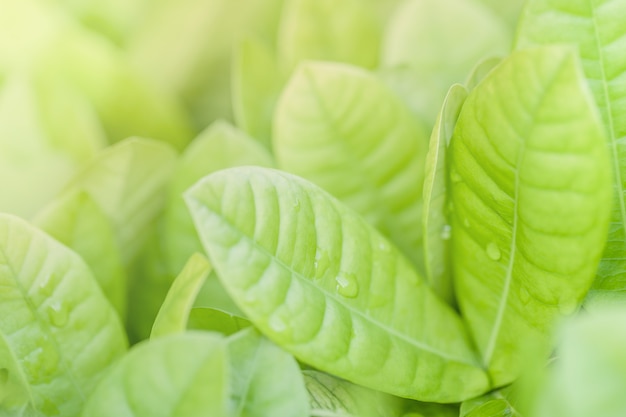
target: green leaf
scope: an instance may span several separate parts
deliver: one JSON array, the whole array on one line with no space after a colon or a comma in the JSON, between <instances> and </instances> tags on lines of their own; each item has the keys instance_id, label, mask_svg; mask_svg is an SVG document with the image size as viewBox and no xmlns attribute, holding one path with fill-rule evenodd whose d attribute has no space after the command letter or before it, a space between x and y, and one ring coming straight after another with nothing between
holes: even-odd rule
<instances>
[{"instance_id":1,"label":"green leaf","mask_svg":"<svg viewBox=\"0 0 626 417\"><path fill-rule=\"evenodd\" d=\"M275 105L284 83L283 76L276 61L275 54L268 45L258 39L250 38L243 41L235 52L232 75L233 83L233 107L235 118L238 126L269 148L271 147L272 131L272 122Z\"/></svg>"},{"instance_id":2,"label":"green leaf","mask_svg":"<svg viewBox=\"0 0 626 417\"><path fill-rule=\"evenodd\" d=\"M406 0L400 4L387 26L383 49L383 67L392 68L409 67L411 76L416 80L412 84L419 89L412 94L426 94L434 99L423 106L424 120L433 123L450 84L463 82L476 63L486 57L496 55L503 55L509 52L511 41L510 29L488 8L476 0Z\"/></svg>"},{"instance_id":3,"label":"green leaf","mask_svg":"<svg viewBox=\"0 0 626 417\"><path fill-rule=\"evenodd\" d=\"M473 90L503 59L500 57L490 57L478 62L467 78L464 84L469 91Z\"/></svg>"},{"instance_id":4,"label":"green leaf","mask_svg":"<svg viewBox=\"0 0 626 417\"><path fill-rule=\"evenodd\" d=\"M206 250L226 289L254 324L266 335L302 361L356 383L396 395L425 400L453 402L479 395L487 390L486 376L478 366L463 324L454 311L438 299L406 259L378 232L354 212L313 184L286 173L262 168L246 167L221 171L208 176L188 191L186 199Z\"/></svg>"},{"instance_id":5,"label":"green leaf","mask_svg":"<svg viewBox=\"0 0 626 417\"><path fill-rule=\"evenodd\" d=\"M452 139L450 167L453 213L452 232L455 282L457 299L495 386L509 383L519 375L526 355L533 355L534 349L546 349L554 322L575 311L591 284L604 242L610 206L610 169L602 126L574 51L564 48L551 47L514 52L471 92L463 107Z\"/></svg>"},{"instance_id":6,"label":"green leaf","mask_svg":"<svg viewBox=\"0 0 626 417\"><path fill-rule=\"evenodd\" d=\"M89 195L83 192L76 192L67 194L58 198L41 211L34 220L35 224L51 236L67 246L80 255L90 268L104 293L122 318L125 318L126 306L126 290L127 280L121 254L111 222Z\"/></svg>"},{"instance_id":7,"label":"green leaf","mask_svg":"<svg viewBox=\"0 0 626 417\"><path fill-rule=\"evenodd\" d=\"M320 186L357 211L394 242L419 268L423 267L422 230L422 190L419 185L424 179L424 161L427 150L427 136L423 129L400 100L396 97L372 74L356 67L333 63L309 63L300 67L290 81L277 105L274 128L274 149L277 163L280 168L303 177Z\"/></svg>"},{"instance_id":8,"label":"green leaf","mask_svg":"<svg viewBox=\"0 0 626 417\"><path fill-rule=\"evenodd\" d=\"M155 85L182 98L198 130L202 129L215 120L221 118L232 119L231 110L230 73L233 47L245 36L255 36L267 41L276 39L277 27L283 0L246 0L242 3L225 0L165 0L153 2L136 26L128 43L128 54L132 63Z\"/></svg>"},{"instance_id":9,"label":"green leaf","mask_svg":"<svg viewBox=\"0 0 626 417\"><path fill-rule=\"evenodd\" d=\"M215 308L196 307L191 309L189 316L187 325L189 329L216 331L225 335L231 335L236 333L243 329L251 326L251 323L246 319L240 316L229 313Z\"/></svg>"},{"instance_id":10,"label":"green leaf","mask_svg":"<svg viewBox=\"0 0 626 417\"><path fill-rule=\"evenodd\" d=\"M330 375L316 371L303 371L304 378L309 397L311 409L310 417L377 417L400 416L404 404L403 400L381 392L368 389L336 378Z\"/></svg>"},{"instance_id":11,"label":"green leaf","mask_svg":"<svg viewBox=\"0 0 626 417\"><path fill-rule=\"evenodd\" d=\"M285 5L279 30L278 45L279 56L285 70L289 73L303 60L320 60L342 62L366 68L374 68L378 63L380 48L381 29L372 7L365 7L362 0L343 0L339 2L331 0L288 0Z\"/></svg>"},{"instance_id":12,"label":"green leaf","mask_svg":"<svg viewBox=\"0 0 626 417\"><path fill-rule=\"evenodd\" d=\"M187 325L188 317L196 297L201 287L211 271L211 267L207 259L203 256L197 253L191 257L182 271L174 281L159 311L152 329L151 338L158 337L172 333L176 333L186 331Z\"/></svg>"},{"instance_id":13,"label":"green leaf","mask_svg":"<svg viewBox=\"0 0 626 417\"><path fill-rule=\"evenodd\" d=\"M460 411L460 417L522 417L522 416L511 402L506 394L506 390L495 391L480 397L468 400L462 403Z\"/></svg>"},{"instance_id":14,"label":"green leaf","mask_svg":"<svg viewBox=\"0 0 626 417\"><path fill-rule=\"evenodd\" d=\"M179 272L193 253L203 251L188 210L182 198L183 192L201 178L206 175L219 170L236 166L246 165L273 166L273 158L266 149L247 135L227 122L223 121L217 121L196 137L180 158L170 179L167 202L163 218L164 241L165 253L168 263L168 269L173 275Z\"/></svg>"},{"instance_id":15,"label":"green leaf","mask_svg":"<svg viewBox=\"0 0 626 417\"><path fill-rule=\"evenodd\" d=\"M89 399L82 413L83 417L169 417L174 416L197 417L230 417L227 411L228 399L228 358L225 341L220 335L204 332L194 332L166 336L137 345L115 365L113 369L101 381Z\"/></svg>"},{"instance_id":16,"label":"green leaf","mask_svg":"<svg viewBox=\"0 0 626 417\"><path fill-rule=\"evenodd\" d=\"M597 277L587 299L587 305L593 305L608 301L621 303L625 299L626 291L626 167L623 161L626 150L626 113L624 109L626 102L626 55L622 52L626 46L626 26L618 24L626 18L626 2L622 0L589 1L585 0L530 0L521 21L517 42L518 48L534 45L571 43L576 46L582 59L585 74L608 133L607 142L613 170L614 200L608 239Z\"/></svg>"},{"instance_id":17,"label":"green leaf","mask_svg":"<svg viewBox=\"0 0 626 417\"><path fill-rule=\"evenodd\" d=\"M626 414L626 401L623 394L626 389L626 359L624 355L626 348L626 334L623 330L626 319L626 312L623 307L617 308L599 308L590 315L580 315L569 322L561 329L557 351L557 357L545 376L545 381L539 394L534 416L541 417L577 417L590 416L617 417Z\"/></svg>"},{"instance_id":18,"label":"green leaf","mask_svg":"<svg viewBox=\"0 0 626 417\"><path fill-rule=\"evenodd\" d=\"M2 214L0 218L0 337L0 415L21 416L78 416L85 398L92 390L106 368L126 350L126 342L122 326L113 309L102 293L88 268L78 256L67 248L18 218ZM8 393L17 393L16 398ZM7 393L3 390L8 385Z\"/></svg>"},{"instance_id":19,"label":"green leaf","mask_svg":"<svg viewBox=\"0 0 626 417\"><path fill-rule=\"evenodd\" d=\"M138 252L146 241L153 223L162 209L165 198L165 184L172 171L176 155L168 145L148 139L132 138L106 149L84 169L76 175L68 187L68 192L83 192L96 202L102 211L112 223L116 234L116 238L122 254L124 263L128 264Z\"/></svg>"},{"instance_id":20,"label":"green leaf","mask_svg":"<svg viewBox=\"0 0 626 417\"><path fill-rule=\"evenodd\" d=\"M307 399L307 393L299 366L294 357L284 351L253 329L246 329L228 338L228 348L231 374L230 417L309 417L309 407Z\"/></svg>"},{"instance_id":21,"label":"green leaf","mask_svg":"<svg viewBox=\"0 0 626 417\"><path fill-rule=\"evenodd\" d=\"M450 247L451 228L448 214L447 153L457 119L468 94L467 89L459 84L455 84L450 88L432 132L425 166L423 222L424 238L424 255L425 277L439 296L450 304L454 304L454 295L451 270Z\"/></svg>"},{"instance_id":22,"label":"green leaf","mask_svg":"<svg viewBox=\"0 0 626 417\"><path fill-rule=\"evenodd\" d=\"M84 161L90 159L105 142L103 131L90 106L82 97L57 80L42 80L28 76L20 71L11 71L7 76L5 81L0 87L0 187L4 196L0 201L0 211L7 212L29 218L58 194ZM70 119L66 114L73 114Z\"/></svg>"}]
</instances>

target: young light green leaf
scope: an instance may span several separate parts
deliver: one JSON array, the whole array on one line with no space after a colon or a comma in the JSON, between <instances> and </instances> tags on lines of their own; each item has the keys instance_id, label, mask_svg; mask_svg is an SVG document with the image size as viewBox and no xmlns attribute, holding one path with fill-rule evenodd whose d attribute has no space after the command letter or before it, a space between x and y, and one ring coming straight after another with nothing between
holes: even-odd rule
<instances>
[{"instance_id":1,"label":"young light green leaf","mask_svg":"<svg viewBox=\"0 0 626 417\"><path fill-rule=\"evenodd\" d=\"M465 401L461 404L460 415L459 417L524 417L518 411L507 396L501 391L494 391L483 396Z\"/></svg>"},{"instance_id":2,"label":"young light green leaf","mask_svg":"<svg viewBox=\"0 0 626 417\"><path fill-rule=\"evenodd\" d=\"M362 69L342 64L330 63L310 63L301 66L290 81L277 106L274 128L274 151L279 167L314 182L357 211L394 242L418 267L423 268L422 227L422 190L419 185L424 179L424 163L428 140L425 131L400 100L389 91L376 77Z\"/></svg>"},{"instance_id":3,"label":"young light green leaf","mask_svg":"<svg viewBox=\"0 0 626 417\"><path fill-rule=\"evenodd\" d=\"M188 320L187 328L191 329L215 331L227 335L235 334L241 330L251 326L251 323L246 319L240 316L223 311L215 308L200 307L196 307L191 309Z\"/></svg>"},{"instance_id":4,"label":"young light green leaf","mask_svg":"<svg viewBox=\"0 0 626 417\"><path fill-rule=\"evenodd\" d=\"M158 337L172 333L182 332L186 330L188 318L195 299L211 270L211 266L205 257L195 252L189 260L186 265L178 276L174 281L158 313L152 328L151 338Z\"/></svg>"},{"instance_id":5,"label":"young light green leaf","mask_svg":"<svg viewBox=\"0 0 626 417\"><path fill-rule=\"evenodd\" d=\"M465 81L464 86L470 91L474 89L503 59L499 57L490 57L478 62Z\"/></svg>"},{"instance_id":6,"label":"young light green leaf","mask_svg":"<svg viewBox=\"0 0 626 417\"><path fill-rule=\"evenodd\" d=\"M362 0L343 0L339 2L331 0L288 0L284 7L278 39L278 53L285 72L289 73L303 60L320 60L342 62L366 68L374 68L378 63L380 48L381 29L372 7L365 7Z\"/></svg>"},{"instance_id":7,"label":"young light green leaf","mask_svg":"<svg viewBox=\"0 0 626 417\"><path fill-rule=\"evenodd\" d=\"M486 57L505 54L509 52L511 41L511 30L492 11L476 0L405 0L397 9L388 26L383 48L383 67L392 68L409 67L411 76L416 80L413 85L420 89L412 94L420 96L423 92L435 100L422 107L425 112L423 120L433 123L450 84L463 82L476 63ZM471 33L471 43L467 40Z\"/></svg>"},{"instance_id":8,"label":"young light green leaf","mask_svg":"<svg viewBox=\"0 0 626 417\"><path fill-rule=\"evenodd\" d=\"M230 83L231 60L233 47L246 35L273 41L276 37L279 16L283 0L246 0L245 5L231 0L164 0L152 3L130 37L127 48L130 59L141 72L157 85L183 99L197 129L202 129L218 118L232 118Z\"/></svg>"},{"instance_id":9,"label":"young light green leaf","mask_svg":"<svg viewBox=\"0 0 626 417\"><path fill-rule=\"evenodd\" d=\"M102 293L91 273L80 257L42 232L18 218L2 214L0 220L0 340L0 415L23 416L61 416L73 417L78 415L86 398L90 393L106 368L126 350L126 342L122 326L113 309ZM8 392L19 393L15 398L4 393L5 386Z\"/></svg>"},{"instance_id":10,"label":"young light green leaf","mask_svg":"<svg viewBox=\"0 0 626 417\"><path fill-rule=\"evenodd\" d=\"M258 39L250 38L243 41L235 53L232 75L233 105L234 115L238 126L269 148L271 147L273 114L276 102L284 83L283 76L276 60L275 55L268 45Z\"/></svg>"},{"instance_id":11,"label":"young light green leaf","mask_svg":"<svg viewBox=\"0 0 626 417\"><path fill-rule=\"evenodd\" d=\"M228 337L228 349L230 364L230 417L310 417L307 393L299 366L293 356L289 354L261 335L254 329L250 328Z\"/></svg>"},{"instance_id":12,"label":"young light green leaf","mask_svg":"<svg viewBox=\"0 0 626 417\"><path fill-rule=\"evenodd\" d=\"M432 132L425 166L423 222L424 238L424 255L425 277L438 295L450 304L454 304L454 295L451 270L450 249L451 228L448 214L447 153L457 119L468 94L466 88L456 83L450 88Z\"/></svg>"},{"instance_id":13,"label":"young light green leaf","mask_svg":"<svg viewBox=\"0 0 626 417\"><path fill-rule=\"evenodd\" d=\"M309 401L311 409L310 417L381 417L400 416L404 406L404 401L400 398L362 387L321 372L308 370L303 372L305 384L309 395Z\"/></svg>"},{"instance_id":14,"label":"young light green leaf","mask_svg":"<svg viewBox=\"0 0 626 417\"><path fill-rule=\"evenodd\" d=\"M148 237L148 231L162 209L165 198L165 184L172 171L176 156L174 151L166 144L146 139L132 138L110 147L105 150L81 172L76 175L68 187L68 192L82 191L95 201L103 212L112 222L125 265L129 263L142 247Z\"/></svg>"},{"instance_id":15,"label":"young light green leaf","mask_svg":"<svg viewBox=\"0 0 626 417\"><path fill-rule=\"evenodd\" d=\"M626 46L626 26L618 24L626 19L626 2L622 0L589 1L585 0L530 0L521 19L517 43L518 49L533 45L570 43L576 46L582 59L584 71L603 119L608 135L608 148L610 152L613 171L614 197L610 229L605 251L596 279L587 299L587 304L591 305L609 301L621 302L626 299L626 167L623 161L626 147L626 55L622 52Z\"/></svg>"},{"instance_id":16,"label":"young light green leaf","mask_svg":"<svg viewBox=\"0 0 626 417\"><path fill-rule=\"evenodd\" d=\"M626 389L626 362L624 354L626 350L626 334L623 330L626 317L626 310L622 307L611 306L608 310L605 306L594 310L592 314L579 316L565 324L561 330L557 350L557 357L546 373L533 415L539 417L580 417L587 416L618 417L626 414L626 401L623 393Z\"/></svg>"},{"instance_id":17,"label":"young light green leaf","mask_svg":"<svg viewBox=\"0 0 626 417\"><path fill-rule=\"evenodd\" d=\"M524 357L537 349L544 349L555 321L575 311L591 284L604 242L610 206L610 170L603 129L575 52L566 48L551 47L514 52L469 94L456 126L451 146L450 170L453 211L453 250L456 293L458 301L495 386L509 383L519 375Z\"/></svg>"},{"instance_id":18,"label":"young light green leaf","mask_svg":"<svg viewBox=\"0 0 626 417\"><path fill-rule=\"evenodd\" d=\"M67 194L58 198L41 211L34 220L35 224L47 233L70 248L83 258L90 268L104 293L122 318L125 318L126 306L126 275L120 251L111 222L89 195L83 192L76 192Z\"/></svg>"},{"instance_id":19,"label":"young light green leaf","mask_svg":"<svg viewBox=\"0 0 626 417\"><path fill-rule=\"evenodd\" d=\"M224 338L214 333L200 332L189 332L163 337L136 345L127 355L123 357L101 381L89 399L82 413L82 417L169 417L174 416L197 417L230 417L228 410L228 357Z\"/></svg>"},{"instance_id":20,"label":"young light green leaf","mask_svg":"<svg viewBox=\"0 0 626 417\"><path fill-rule=\"evenodd\" d=\"M298 358L320 369L357 383L386 392L415 399L451 402L473 397L486 391L488 384L485 374L478 366L463 324L454 311L436 297L408 261L394 246L362 218L318 187L290 174L263 168L245 167L220 171L204 178L187 192L186 199L206 250L224 285L238 305L261 331Z\"/></svg>"},{"instance_id":21,"label":"young light green leaf","mask_svg":"<svg viewBox=\"0 0 626 417\"><path fill-rule=\"evenodd\" d=\"M191 255L196 252L202 252L202 246L198 238L191 218L182 198L182 193L202 177L212 172L231 167L245 165L273 166L273 159L267 150L257 142L241 131L227 122L217 121L210 126L193 141L180 158L169 181L168 199L163 217L164 243L166 257L169 271L174 275L181 270Z\"/></svg>"},{"instance_id":22,"label":"young light green leaf","mask_svg":"<svg viewBox=\"0 0 626 417\"><path fill-rule=\"evenodd\" d=\"M4 196L0 201L0 211L7 212L24 217L29 218L58 194L84 161L90 159L106 141L102 128L95 117L93 110L85 100L58 80L44 80L30 77L19 71L10 72L0 89L0 187ZM66 114L72 114L73 118L68 118Z\"/></svg>"}]
</instances>

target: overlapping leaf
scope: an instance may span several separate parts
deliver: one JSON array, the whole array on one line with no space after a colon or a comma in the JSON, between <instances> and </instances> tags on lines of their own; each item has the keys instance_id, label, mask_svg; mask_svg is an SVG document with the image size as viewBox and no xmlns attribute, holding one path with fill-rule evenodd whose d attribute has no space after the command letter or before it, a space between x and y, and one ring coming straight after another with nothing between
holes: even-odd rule
<instances>
[{"instance_id":1,"label":"overlapping leaf","mask_svg":"<svg viewBox=\"0 0 626 417\"><path fill-rule=\"evenodd\" d=\"M610 168L601 121L588 90L575 51L565 48L550 47L516 52L490 73L470 94L461 112L452 140L450 170L453 211L452 233L456 293L463 314L470 328L493 382L497 386L511 382L519 375L524 355L544 348L554 324L559 318L576 310L590 286L603 248L610 206Z\"/></svg>"},{"instance_id":2,"label":"overlapping leaf","mask_svg":"<svg viewBox=\"0 0 626 417\"><path fill-rule=\"evenodd\" d=\"M300 359L351 381L390 393L423 400L458 401L480 394L488 388L486 376L478 366L463 324L453 310L438 299L406 259L378 232L355 213L314 185L291 175L267 169L249 167L224 170L206 177L188 192L186 198L203 243L224 285L239 306L260 330Z\"/></svg>"},{"instance_id":3,"label":"overlapping leaf","mask_svg":"<svg viewBox=\"0 0 626 417\"><path fill-rule=\"evenodd\" d=\"M310 63L300 67L290 81L277 105L274 127L274 148L277 164L280 168L303 177L320 186L360 213L400 247L415 264L422 268L422 186L424 175L424 162L428 141L425 131L400 100L395 96L373 75L356 67L331 63Z\"/></svg>"},{"instance_id":4,"label":"overlapping leaf","mask_svg":"<svg viewBox=\"0 0 626 417\"><path fill-rule=\"evenodd\" d=\"M6 215L0 215L0 343L0 416L78 416L84 402L107 367L125 351L126 342L122 326L115 312L102 293L88 268L76 254L20 219Z\"/></svg>"},{"instance_id":5,"label":"overlapping leaf","mask_svg":"<svg viewBox=\"0 0 626 417\"><path fill-rule=\"evenodd\" d=\"M608 239L598 274L588 298L588 305L610 301L622 302L626 296L626 165L624 161L626 153L626 72L626 26L622 24L626 18L626 0L530 0L521 21L516 47L521 48L533 45L558 44L573 44L579 52L587 80L603 119L606 130L613 174L614 200Z\"/></svg>"}]
</instances>

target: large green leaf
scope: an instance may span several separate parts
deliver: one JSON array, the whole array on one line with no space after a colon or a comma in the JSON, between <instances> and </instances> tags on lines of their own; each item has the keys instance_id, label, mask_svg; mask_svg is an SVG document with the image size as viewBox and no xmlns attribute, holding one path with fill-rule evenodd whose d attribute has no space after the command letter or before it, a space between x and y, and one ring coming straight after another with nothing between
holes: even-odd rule
<instances>
[{"instance_id":1,"label":"large green leaf","mask_svg":"<svg viewBox=\"0 0 626 417\"><path fill-rule=\"evenodd\" d=\"M623 51L626 46L626 26L620 23L626 19L626 0L530 0L521 21L517 42L518 49L532 45L569 43L576 46L582 59L584 71L603 119L608 135L608 148L610 152L613 171L614 194L613 209L607 244L597 277L588 297L589 304L611 300L621 302L626 299L626 165L626 110L626 55Z\"/></svg>"},{"instance_id":2,"label":"large green leaf","mask_svg":"<svg viewBox=\"0 0 626 417\"><path fill-rule=\"evenodd\" d=\"M186 198L206 250L224 285L239 306L262 332L304 362L354 382L390 393L418 399L451 402L473 397L486 391L488 384L485 374L478 366L464 326L454 311L436 297L425 282L392 244L354 212L313 184L292 175L269 169L246 167L220 171L205 178L187 192Z\"/></svg>"},{"instance_id":3,"label":"large green leaf","mask_svg":"<svg viewBox=\"0 0 626 417\"><path fill-rule=\"evenodd\" d=\"M85 400L104 371L126 348L126 341L120 321L102 293L91 273L79 256L22 220L8 215L0 215L0 416L78 416Z\"/></svg>"},{"instance_id":4,"label":"large green leaf","mask_svg":"<svg viewBox=\"0 0 626 417\"><path fill-rule=\"evenodd\" d=\"M278 52L285 70L291 72L302 60L322 60L348 63L371 69L376 66L379 58L381 31L380 25L377 21L372 7L367 7L362 0L343 0L339 2L332 0L287 0L282 16L278 41Z\"/></svg>"},{"instance_id":5,"label":"large green leaf","mask_svg":"<svg viewBox=\"0 0 626 417\"><path fill-rule=\"evenodd\" d=\"M303 372L306 387L308 391L311 408L311 417L381 417L400 416L404 403L401 399L378 391L374 391L342 380L321 372L308 370Z\"/></svg>"},{"instance_id":6,"label":"large green leaf","mask_svg":"<svg viewBox=\"0 0 626 417\"><path fill-rule=\"evenodd\" d=\"M601 121L587 87L575 51L564 48L550 47L516 52L490 73L469 95L456 126L451 146L450 170L453 210L452 234L456 293L460 306L495 385L507 384L519 375L525 354L542 349L556 320L575 311L591 284L603 248L610 208L610 168Z\"/></svg>"},{"instance_id":7,"label":"large green leaf","mask_svg":"<svg viewBox=\"0 0 626 417\"><path fill-rule=\"evenodd\" d=\"M399 99L395 96L375 77L364 70L343 64L329 63L310 63L300 67L290 81L277 106L274 128L274 151L279 167L314 182L357 211L399 246L408 257L422 267L422 185L424 177L424 161L428 144L427 134Z\"/></svg>"},{"instance_id":8,"label":"large green leaf","mask_svg":"<svg viewBox=\"0 0 626 417\"><path fill-rule=\"evenodd\" d=\"M450 249L451 228L448 212L447 155L454 128L463 104L467 97L468 92L463 86L456 84L450 88L432 132L425 166L423 223L424 237L424 255L425 277L439 296L450 304L453 304L454 296L451 268Z\"/></svg>"},{"instance_id":9,"label":"large green leaf","mask_svg":"<svg viewBox=\"0 0 626 417\"><path fill-rule=\"evenodd\" d=\"M139 344L132 349L128 355L124 356L102 380L88 401L82 413L83 417L169 417L173 416L198 417L231 417L227 411L228 403L228 357L224 338L214 333L202 332L190 332L167 336Z\"/></svg>"},{"instance_id":10,"label":"large green leaf","mask_svg":"<svg viewBox=\"0 0 626 417\"><path fill-rule=\"evenodd\" d=\"M626 415L626 400L623 394L626 390L626 333L623 328L626 321L626 310L622 307L607 309L601 308L589 315L581 315L566 324L560 333L556 359L546 373L533 415L539 417L584 417L588 416L609 417L618 417Z\"/></svg>"},{"instance_id":11,"label":"large green leaf","mask_svg":"<svg viewBox=\"0 0 626 417\"><path fill-rule=\"evenodd\" d=\"M57 198L34 218L34 223L48 234L67 246L80 255L90 268L104 293L116 309L119 315L124 318L126 309L126 275L120 250L113 227L109 219L89 195L83 192L76 192Z\"/></svg>"},{"instance_id":12,"label":"large green leaf","mask_svg":"<svg viewBox=\"0 0 626 417\"><path fill-rule=\"evenodd\" d=\"M230 380L230 417L309 417L309 407L306 388L297 362L292 356L261 335L256 330L249 328L231 336L227 339L231 373Z\"/></svg>"}]
</instances>

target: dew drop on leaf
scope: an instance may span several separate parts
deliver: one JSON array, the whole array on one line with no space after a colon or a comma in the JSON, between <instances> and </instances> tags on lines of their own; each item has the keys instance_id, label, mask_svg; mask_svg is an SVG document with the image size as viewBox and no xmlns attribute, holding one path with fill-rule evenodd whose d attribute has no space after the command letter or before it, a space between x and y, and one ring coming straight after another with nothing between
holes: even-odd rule
<instances>
[{"instance_id":1,"label":"dew drop on leaf","mask_svg":"<svg viewBox=\"0 0 626 417\"><path fill-rule=\"evenodd\" d=\"M454 183L458 183L462 181L462 177L461 176L456 169L452 169L450 175L451 181Z\"/></svg>"},{"instance_id":2,"label":"dew drop on leaf","mask_svg":"<svg viewBox=\"0 0 626 417\"><path fill-rule=\"evenodd\" d=\"M294 202L293 207L295 210L295 211L299 212L300 210L301 205L300 204L300 200L296 198L296 200Z\"/></svg>"},{"instance_id":3,"label":"dew drop on leaf","mask_svg":"<svg viewBox=\"0 0 626 417\"><path fill-rule=\"evenodd\" d=\"M315 259L314 264L315 270L315 278L322 278L328 269L330 265L330 259L326 251L324 251L318 248Z\"/></svg>"},{"instance_id":4,"label":"dew drop on leaf","mask_svg":"<svg viewBox=\"0 0 626 417\"><path fill-rule=\"evenodd\" d=\"M340 273L336 278L337 286L336 288L339 294L345 297L352 298L357 297L359 289L356 277L353 273Z\"/></svg>"},{"instance_id":5,"label":"dew drop on leaf","mask_svg":"<svg viewBox=\"0 0 626 417\"><path fill-rule=\"evenodd\" d=\"M492 242L487 245L486 250L487 256L491 259L495 261L498 261L501 257L501 252L496 243Z\"/></svg>"},{"instance_id":6,"label":"dew drop on leaf","mask_svg":"<svg viewBox=\"0 0 626 417\"><path fill-rule=\"evenodd\" d=\"M275 314L270 318L269 323L269 325L272 330L278 333L282 333L286 331L288 327L286 323L282 317L279 315Z\"/></svg>"},{"instance_id":7,"label":"dew drop on leaf","mask_svg":"<svg viewBox=\"0 0 626 417\"><path fill-rule=\"evenodd\" d=\"M451 226L446 224L446 225L443 226L441 232L441 239L444 240L449 240L451 237Z\"/></svg>"},{"instance_id":8,"label":"dew drop on leaf","mask_svg":"<svg viewBox=\"0 0 626 417\"><path fill-rule=\"evenodd\" d=\"M68 321L69 315L68 309L63 303L59 302L55 302L48 306L47 311L48 317L52 325L56 327L62 327L66 325Z\"/></svg>"}]
</instances>

